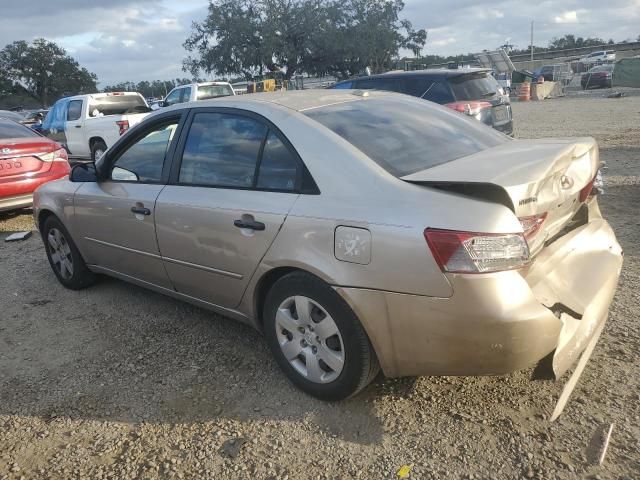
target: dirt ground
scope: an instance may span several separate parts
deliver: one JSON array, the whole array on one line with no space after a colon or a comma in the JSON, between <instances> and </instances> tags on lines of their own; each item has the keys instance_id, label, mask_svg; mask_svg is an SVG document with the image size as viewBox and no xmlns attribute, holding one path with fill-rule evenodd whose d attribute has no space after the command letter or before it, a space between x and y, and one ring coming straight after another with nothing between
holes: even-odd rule
<instances>
[{"instance_id":1,"label":"dirt ground","mask_svg":"<svg viewBox=\"0 0 640 480\"><path fill-rule=\"evenodd\" d=\"M547 421L563 382L530 381L531 370L500 377L458 378L378 379L358 397L339 403L322 403L299 392L282 376L258 333L245 326L188 305L109 278L83 292L67 291L54 280L38 235L18 244L0 242L0 479L256 478L289 479L315 478L396 478L399 467L411 465L410 479L461 479L572 478L629 479L640 478L640 365L638 361L640 302L640 112L640 97L609 99L594 96L514 104L517 137L595 136L601 145L601 156L609 165L601 208L614 227L625 250L625 265L607 327L565 413L553 425ZM615 423L610 446L603 466L590 465L587 450L591 438L600 425ZM0 231L12 231L33 227L28 214L0 217Z\"/></svg>"}]
</instances>

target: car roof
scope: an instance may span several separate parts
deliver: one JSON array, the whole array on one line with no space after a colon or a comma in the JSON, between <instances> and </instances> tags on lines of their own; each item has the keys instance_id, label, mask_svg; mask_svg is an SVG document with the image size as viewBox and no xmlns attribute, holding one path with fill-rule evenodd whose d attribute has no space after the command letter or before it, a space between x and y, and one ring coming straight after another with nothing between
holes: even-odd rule
<instances>
[{"instance_id":1,"label":"car roof","mask_svg":"<svg viewBox=\"0 0 640 480\"><path fill-rule=\"evenodd\" d=\"M482 68L446 69L442 68L440 69L432 69L409 71L392 71L380 74L353 78L345 81L350 81L368 79L399 77L440 77L449 78L461 76L469 74L485 72L490 72L490 69Z\"/></svg>"},{"instance_id":2,"label":"car roof","mask_svg":"<svg viewBox=\"0 0 640 480\"><path fill-rule=\"evenodd\" d=\"M344 89L333 90L329 89L311 89L295 91L257 93L238 96L230 96L208 100L178 104L156 111L161 112L186 108L226 107L230 108L258 103L263 104L267 103L287 108L298 112L337 104L364 100L370 98L397 97L404 98L407 96L392 92L368 90L364 91Z\"/></svg>"}]
</instances>

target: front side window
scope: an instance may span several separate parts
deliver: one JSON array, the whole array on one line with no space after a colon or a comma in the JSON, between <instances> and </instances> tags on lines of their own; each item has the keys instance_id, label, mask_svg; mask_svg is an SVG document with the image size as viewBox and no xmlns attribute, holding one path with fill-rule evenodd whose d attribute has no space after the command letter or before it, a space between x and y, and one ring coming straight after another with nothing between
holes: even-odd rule
<instances>
[{"instance_id":1,"label":"front side window","mask_svg":"<svg viewBox=\"0 0 640 480\"><path fill-rule=\"evenodd\" d=\"M82 104L83 104L82 100L73 100L69 102L67 113L67 121L74 121L80 119L82 108Z\"/></svg>"},{"instance_id":2,"label":"front side window","mask_svg":"<svg viewBox=\"0 0 640 480\"><path fill-rule=\"evenodd\" d=\"M296 184L298 163L295 156L273 131L269 131L260 164L257 182L257 188L262 189L294 191Z\"/></svg>"},{"instance_id":3,"label":"front side window","mask_svg":"<svg viewBox=\"0 0 640 480\"><path fill-rule=\"evenodd\" d=\"M257 161L267 129L265 125L253 119L240 115L221 113L198 113L194 117L187 137L179 173L179 183L208 186L248 188L253 187Z\"/></svg>"},{"instance_id":4,"label":"front side window","mask_svg":"<svg viewBox=\"0 0 640 480\"><path fill-rule=\"evenodd\" d=\"M118 157L113 166L111 173L111 179L115 181L154 183L161 182L163 165L165 160L166 153L172 140L178 124L177 119L158 126L131 145Z\"/></svg>"}]
</instances>

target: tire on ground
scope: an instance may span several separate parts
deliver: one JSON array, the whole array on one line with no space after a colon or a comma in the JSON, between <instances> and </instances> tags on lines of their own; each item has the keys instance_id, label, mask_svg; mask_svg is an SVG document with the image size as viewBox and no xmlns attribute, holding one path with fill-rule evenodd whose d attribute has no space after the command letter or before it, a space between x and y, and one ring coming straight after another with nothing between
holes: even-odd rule
<instances>
[{"instance_id":1,"label":"tire on ground","mask_svg":"<svg viewBox=\"0 0 640 480\"><path fill-rule=\"evenodd\" d=\"M296 386L307 393L323 400L335 401L344 399L356 394L368 385L380 371L379 363L368 337L359 320L344 299L330 286L318 278L303 272L293 272L279 279L271 288L266 297L263 313L265 335L269 346L277 362L290 381ZM278 309L285 300L294 296L306 296L324 308L334 321L340 333L344 347L344 365L338 377L329 383L316 383L307 379L292 366L285 356L280 346L276 329L276 314Z\"/></svg>"},{"instance_id":2,"label":"tire on ground","mask_svg":"<svg viewBox=\"0 0 640 480\"><path fill-rule=\"evenodd\" d=\"M59 219L52 214L45 220L42 230L42 236L48 260L54 273L62 285L69 289L76 290L84 289L96 282L96 275L87 268L86 264L73 240L65 227ZM73 272L69 278L64 278L59 271L52 258L52 249L48 237L52 229L56 229L61 233L69 247Z\"/></svg>"}]
</instances>

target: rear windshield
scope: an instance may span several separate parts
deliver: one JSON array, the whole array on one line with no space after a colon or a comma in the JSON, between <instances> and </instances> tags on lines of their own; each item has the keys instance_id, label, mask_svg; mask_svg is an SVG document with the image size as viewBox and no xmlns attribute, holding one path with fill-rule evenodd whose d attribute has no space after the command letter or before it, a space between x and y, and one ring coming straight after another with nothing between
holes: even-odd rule
<instances>
[{"instance_id":1,"label":"rear windshield","mask_svg":"<svg viewBox=\"0 0 640 480\"><path fill-rule=\"evenodd\" d=\"M495 94L499 90L499 85L493 77L487 73L483 73L462 75L449 78L449 82L453 91L455 97L457 101L464 100L476 100L489 97Z\"/></svg>"},{"instance_id":2,"label":"rear windshield","mask_svg":"<svg viewBox=\"0 0 640 480\"><path fill-rule=\"evenodd\" d=\"M234 94L231 86L227 85L210 85L208 86L198 86L197 100L203 100L226 96L230 96Z\"/></svg>"},{"instance_id":3,"label":"rear windshield","mask_svg":"<svg viewBox=\"0 0 640 480\"><path fill-rule=\"evenodd\" d=\"M144 113L151 111L142 97L138 95L115 95L91 100L89 107L89 116L102 116L127 114Z\"/></svg>"},{"instance_id":4,"label":"rear windshield","mask_svg":"<svg viewBox=\"0 0 640 480\"><path fill-rule=\"evenodd\" d=\"M0 119L0 140L12 139L17 138L21 138L38 137L38 134L29 128L22 125L16 123L12 121Z\"/></svg>"},{"instance_id":5,"label":"rear windshield","mask_svg":"<svg viewBox=\"0 0 640 480\"><path fill-rule=\"evenodd\" d=\"M404 176L467 156L508 141L508 137L475 120L467 118L463 115L420 100L408 100L397 98L372 98L307 110L304 113L339 135L357 148L390 173L398 177Z\"/></svg>"}]
</instances>

